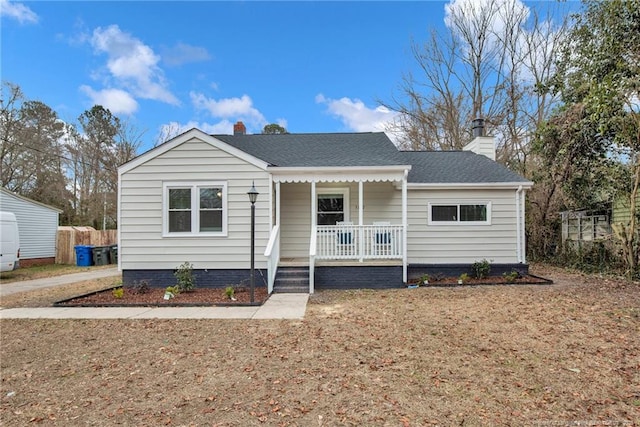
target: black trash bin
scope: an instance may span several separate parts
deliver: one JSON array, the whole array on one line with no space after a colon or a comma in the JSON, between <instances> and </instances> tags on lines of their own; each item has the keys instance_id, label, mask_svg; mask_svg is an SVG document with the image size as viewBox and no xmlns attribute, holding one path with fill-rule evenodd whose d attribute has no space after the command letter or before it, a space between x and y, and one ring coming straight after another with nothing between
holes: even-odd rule
<instances>
[{"instance_id":1,"label":"black trash bin","mask_svg":"<svg viewBox=\"0 0 640 427\"><path fill-rule=\"evenodd\" d=\"M103 265L109 265L109 256L110 246L95 246L93 249L93 259L94 265L98 266Z\"/></svg>"},{"instance_id":2,"label":"black trash bin","mask_svg":"<svg viewBox=\"0 0 640 427\"><path fill-rule=\"evenodd\" d=\"M113 264L117 264L118 262L118 246L117 244L115 245L111 245L110 248L110 263Z\"/></svg>"}]
</instances>

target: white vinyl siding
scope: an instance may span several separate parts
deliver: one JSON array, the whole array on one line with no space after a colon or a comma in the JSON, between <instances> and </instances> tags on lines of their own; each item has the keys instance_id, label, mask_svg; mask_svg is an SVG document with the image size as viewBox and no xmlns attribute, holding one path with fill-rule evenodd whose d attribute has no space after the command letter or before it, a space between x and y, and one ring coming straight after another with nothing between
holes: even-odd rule
<instances>
[{"instance_id":1,"label":"white vinyl siding","mask_svg":"<svg viewBox=\"0 0 640 427\"><path fill-rule=\"evenodd\" d=\"M303 258L309 256L309 242L311 230L311 185L308 183L284 183L280 185L281 191L281 212L280 216L281 224L281 240L280 249L282 258Z\"/></svg>"},{"instance_id":2,"label":"white vinyl siding","mask_svg":"<svg viewBox=\"0 0 640 427\"><path fill-rule=\"evenodd\" d=\"M408 193L408 232L407 242L409 263L471 263L484 259L494 263L517 263L517 235L515 197L515 190L436 190L410 189ZM487 204L490 223L466 222L429 222L428 214L431 205L461 205Z\"/></svg>"},{"instance_id":3,"label":"white vinyl siding","mask_svg":"<svg viewBox=\"0 0 640 427\"><path fill-rule=\"evenodd\" d=\"M58 226L59 214L57 210L38 203L33 202L23 198L15 196L4 190L0 192L0 210L14 213L18 224L20 239L20 259L52 258L56 256L56 239Z\"/></svg>"},{"instance_id":4,"label":"white vinyl siding","mask_svg":"<svg viewBox=\"0 0 640 427\"><path fill-rule=\"evenodd\" d=\"M311 185L307 183L282 183L281 188L281 258L303 258L309 256L309 242L311 230ZM377 221L388 221L392 224L401 225L401 192L395 189L394 184L390 182L365 182L363 186L364 200L364 224L372 224ZM331 192L340 189L348 188L349 200L349 220L355 224L358 224L358 183L317 183L317 193Z\"/></svg>"},{"instance_id":5,"label":"white vinyl siding","mask_svg":"<svg viewBox=\"0 0 640 427\"><path fill-rule=\"evenodd\" d=\"M267 172L218 148L194 138L139 165L121 174L120 189L120 256L122 269L161 269L174 268L188 260L197 269L248 269L250 265L250 229L251 207L247 193L254 181L259 194L256 204L256 231L255 268L266 268L266 260L263 255L270 231L270 199L269 176ZM221 182L226 183L226 235L164 237L163 183L186 186Z\"/></svg>"}]
</instances>

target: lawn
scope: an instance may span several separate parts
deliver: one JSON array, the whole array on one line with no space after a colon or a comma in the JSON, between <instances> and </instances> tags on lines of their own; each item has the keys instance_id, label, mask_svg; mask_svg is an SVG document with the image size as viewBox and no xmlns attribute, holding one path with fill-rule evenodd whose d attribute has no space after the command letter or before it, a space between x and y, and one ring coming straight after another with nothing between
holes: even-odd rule
<instances>
[{"instance_id":1,"label":"lawn","mask_svg":"<svg viewBox=\"0 0 640 427\"><path fill-rule=\"evenodd\" d=\"M4 425L41 425L232 426L324 426L347 425L370 426L575 426L633 426L640 421L640 284L539 267L532 272L554 279L555 284L539 286L492 286L364 291L319 292L312 298L304 320L2 320L0 362L2 381L0 419Z\"/></svg>"},{"instance_id":2,"label":"lawn","mask_svg":"<svg viewBox=\"0 0 640 427\"><path fill-rule=\"evenodd\" d=\"M112 268L116 265L95 266L89 267L79 267L74 265L56 264L47 264L24 268L22 268L7 272L0 272L0 283L9 283L27 280L39 279L43 278L76 273L85 272L98 269Z\"/></svg>"}]
</instances>

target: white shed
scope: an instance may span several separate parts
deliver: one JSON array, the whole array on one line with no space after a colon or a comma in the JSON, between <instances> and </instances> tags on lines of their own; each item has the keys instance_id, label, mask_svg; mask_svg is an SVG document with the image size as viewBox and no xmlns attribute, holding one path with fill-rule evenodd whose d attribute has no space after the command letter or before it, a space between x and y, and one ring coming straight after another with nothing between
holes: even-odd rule
<instances>
[{"instance_id":1,"label":"white shed","mask_svg":"<svg viewBox=\"0 0 640 427\"><path fill-rule=\"evenodd\" d=\"M18 223L21 247L20 252L21 266L37 263L55 263L56 249L56 239L59 217L61 210L16 194L0 186L0 210L14 213Z\"/></svg>"}]
</instances>

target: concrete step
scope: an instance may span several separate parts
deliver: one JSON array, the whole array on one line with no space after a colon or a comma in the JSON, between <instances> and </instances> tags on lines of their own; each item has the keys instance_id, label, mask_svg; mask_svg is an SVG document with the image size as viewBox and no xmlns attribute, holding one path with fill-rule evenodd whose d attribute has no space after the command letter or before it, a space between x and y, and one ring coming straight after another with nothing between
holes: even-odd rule
<instances>
[{"instance_id":1,"label":"concrete step","mask_svg":"<svg viewBox=\"0 0 640 427\"><path fill-rule=\"evenodd\" d=\"M308 293L309 289L309 271L308 267L280 267L278 270L274 284L273 293Z\"/></svg>"}]
</instances>

